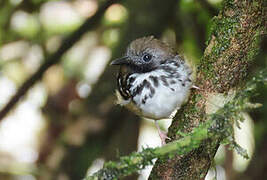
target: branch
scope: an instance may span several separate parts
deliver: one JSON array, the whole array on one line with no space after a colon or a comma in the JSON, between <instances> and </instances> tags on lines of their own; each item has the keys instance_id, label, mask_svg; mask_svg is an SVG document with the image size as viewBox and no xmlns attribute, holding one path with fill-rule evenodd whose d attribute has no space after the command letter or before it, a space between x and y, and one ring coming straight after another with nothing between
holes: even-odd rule
<instances>
[{"instance_id":1,"label":"branch","mask_svg":"<svg viewBox=\"0 0 267 180\"><path fill-rule=\"evenodd\" d=\"M180 155L184 155L197 148L204 142L209 138L217 138L218 136L222 139L226 139L233 136L233 132L229 134L229 126L232 126L233 123L240 120L238 115L243 111L249 109L259 107L256 105L251 105L248 99L255 95L257 85L263 83L267 82L267 68L266 70L261 71L254 77L248 82L243 90L238 92L232 100L227 103L221 108L214 113L208 116L208 121L199 125L198 127L194 128L192 132L188 134L183 134L181 139L169 143L162 147L154 148L148 148L139 153L135 152L128 156L121 157L119 162L109 162L105 163L104 168L95 173L91 176L87 176L85 180L111 179L115 179L119 178L124 177L144 168L149 165L153 164L152 159L163 157L167 155L172 156L176 154ZM234 146L238 153L245 157L247 156L245 152L233 141L229 141L230 145Z\"/></svg>"},{"instance_id":2,"label":"branch","mask_svg":"<svg viewBox=\"0 0 267 180\"><path fill-rule=\"evenodd\" d=\"M21 97L23 97L26 93L37 81L41 79L45 71L50 67L55 64L59 63L63 54L73 46L88 30L92 29L98 25L100 20L104 13L107 8L114 3L118 2L120 0L109 0L104 4L103 4L95 14L90 18L85 21L79 28L63 41L61 45L57 51L45 60L44 61L44 62L40 67L30 78L26 80L18 90L16 93L9 101L1 111L0 114L0 121L5 117L10 110L14 107Z\"/></svg>"},{"instance_id":3,"label":"branch","mask_svg":"<svg viewBox=\"0 0 267 180\"><path fill-rule=\"evenodd\" d=\"M190 97L188 103L181 108L177 114L170 127L167 135L174 140L182 138L177 132L187 133L191 131L201 123L207 121L207 114L212 111L212 107L209 102L213 97L227 96L234 93L244 82L249 72L249 67L252 61L257 54L260 41L260 36L263 32L264 27L263 22L263 0L243 0L237 1L231 0L227 0L223 2L223 7L218 16L213 18L208 45L204 53L197 71L196 85L202 89L202 91L194 91ZM220 135L204 142L203 145L186 155L173 157L166 160L158 161L152 171L150 179L188 179L192 180L203 179L211 166L211 163L222 139ZM219 106L218 102L215 103Z\"/></svg>"},{"instance_id":4,"label":"branch","mask_svg":"<svg viewBox=\"0 0 267 180\"><path fill-rule=\"evenodd\" d=\"M208 137L208 124L203 124L201 127L195 128L193 132L183 138L165 145L165 146L157 148L147 148L140 152L139 153L135 152L128 156L121 157L119 162L109 162L105 163L104 168L100 170L91 176L87 176L84 180L91 180L104 179L106 180L119 178L127 176L139 170L143 169L147 166L153 164L152 160L156 158L162 157L165 155L173 153L181 154L185 154L189 152L193 149L199 146L202 141Z\"/></svg>"}]
</instances>

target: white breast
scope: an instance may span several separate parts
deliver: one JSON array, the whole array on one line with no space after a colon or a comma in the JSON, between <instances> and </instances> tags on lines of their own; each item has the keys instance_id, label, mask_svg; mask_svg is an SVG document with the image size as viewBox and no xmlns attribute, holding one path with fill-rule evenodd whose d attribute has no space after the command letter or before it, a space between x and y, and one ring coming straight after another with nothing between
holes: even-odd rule
<instances>
[{"instance_id":1,"label":"white breast","mask_svg":"<svg viewBox=\"0 0 267 180\"><path fill-rule=\"evenodd\" d=\"M142 111L143 116L153 119L159 119L168 118L178 109L179 109L182 104L187 96L187 95L183 90L176 87L173 91L166 87L162 85L160 85L156 90L155 96L153 96L150 100L149 98L145 104L140 103L137 105ZM134 98L137 99L141 97L139 97Z\"/></svg>"},{"instance_id":2,"label":"white breast","mask_svg":"<svg viewBox=\"0 0 267 180\"><path fill-rule=\"evenodd\" d=\"M168 83L168 86L164 85L164 82L160 80L160 76L164 75L164 71L160 70L154 71L148 73L138 74L132 74L131 76L135 78L135 79L130 90L133 94L134 89L139 85L145 80L149 82L155 90L155 91L152 97L150 96L151 92L149 88L143 88L142 93L135 96L132 100L133 101L123 102L126 107L133 108L134 106L134 111L143 116L152 119L156 120L166 118L170 118L173 113L178 109L179 109L182 104L187 98L189 93L189 89L191 88L191 82L186 82L185 86L182 86L182 83L178 81L174 84ZM155 87L153 81L148 77L153 76L158 78L158 85L159 86ZM179 79L185 80L186 76L181 76ZM145 103L141 101L147 96ZM169 81L171 79L166 79Z\"/></svg>"}]
</instances>

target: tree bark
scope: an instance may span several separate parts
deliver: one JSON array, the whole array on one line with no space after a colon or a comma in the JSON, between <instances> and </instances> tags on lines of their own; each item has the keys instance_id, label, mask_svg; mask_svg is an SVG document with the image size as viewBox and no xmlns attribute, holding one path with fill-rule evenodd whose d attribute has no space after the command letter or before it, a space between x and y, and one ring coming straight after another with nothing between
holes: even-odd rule
<instances>
[{"instance_id":1,"label":"tree bark","mask_svg":"<svg viewBox=\"0 0 267 180\"><path fill-rule=\"evenodd\" d=\"M242 0L238 1L228 0L223 3L223 7L218 16L213 19L209 42L196 73L196 85L202 90L194 90L187 103L178 112L169 129L168 135L173 141L182 137L176 132L181 131L185 133L189 132L200 123L205 121L210 107L209 98L220 94L226 95L240 86L249 73L248 69L259 48L260 35L263 34L263 0ZM215 154L219 146L221 137L217 137L204 141L200 147L187 154L182 156L168 157L158 160L155 165L149 179L180 179L191 180L204 179L210 167Z\"/></svg>"}]
</instances>

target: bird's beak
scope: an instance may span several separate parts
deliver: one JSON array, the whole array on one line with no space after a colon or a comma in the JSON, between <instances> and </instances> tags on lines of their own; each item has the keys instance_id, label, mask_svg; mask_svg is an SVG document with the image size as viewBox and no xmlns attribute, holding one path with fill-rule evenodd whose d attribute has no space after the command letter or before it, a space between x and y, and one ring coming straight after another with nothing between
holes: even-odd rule
<instances>
[{"instance_id":1,"label":"bird's beak","mask_svg":"<svg viewBox=\"0 0 267 180\"><path fill-rule=\"evenodd\" d=\"M129 64L129 61L127 56L113 60L110 64L111 65L125 65Z\"/></svg>"}]
</instances>

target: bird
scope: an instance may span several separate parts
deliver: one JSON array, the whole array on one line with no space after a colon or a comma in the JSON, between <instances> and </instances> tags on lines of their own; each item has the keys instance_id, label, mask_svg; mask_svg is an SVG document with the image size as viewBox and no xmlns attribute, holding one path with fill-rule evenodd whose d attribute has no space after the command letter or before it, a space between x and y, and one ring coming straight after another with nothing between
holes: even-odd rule
<instances>
[{"instance_id":1,"label":"bird","mask_svg":"<svg viewBox=\"0 0 267 180\"><path fill-rule=\"evenodd\" d=\"M187 99L190 93L190 89L193 87L198 88L192 84L192 70L186 61L169 45L157 39L153 36L147 36L136 39L129 44L124 55L120 58L116 59L111 62L111 65L115 65L120 66L117 77L117 88L116 95L117 93L118 104L124 106L138 115L146 118L155 120L155 123L163 146L165 144L166 139L170 139L165 132L161 131L157 121L162 119L173 118L176 112Z\"/></svg>"}]
</instances>

